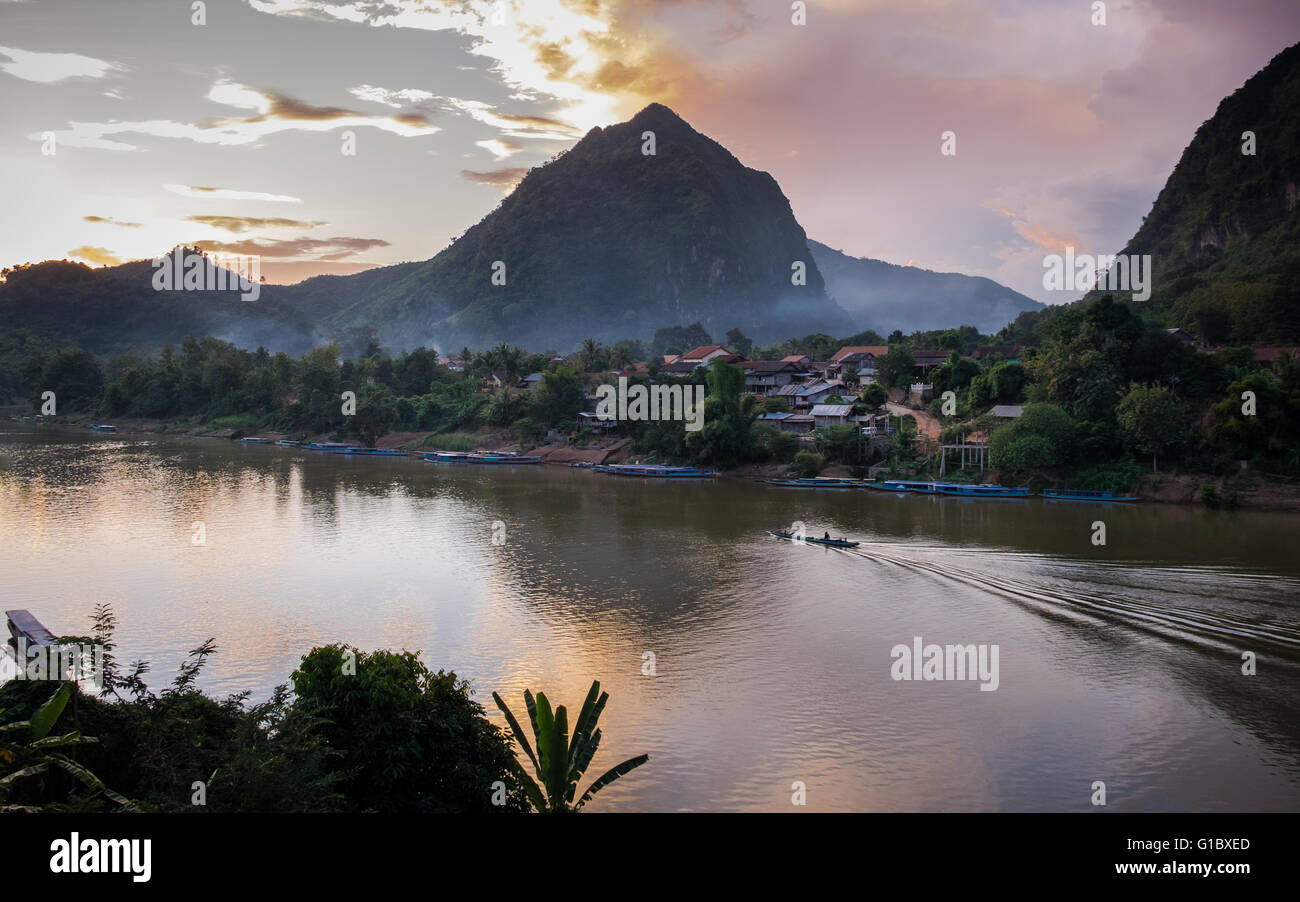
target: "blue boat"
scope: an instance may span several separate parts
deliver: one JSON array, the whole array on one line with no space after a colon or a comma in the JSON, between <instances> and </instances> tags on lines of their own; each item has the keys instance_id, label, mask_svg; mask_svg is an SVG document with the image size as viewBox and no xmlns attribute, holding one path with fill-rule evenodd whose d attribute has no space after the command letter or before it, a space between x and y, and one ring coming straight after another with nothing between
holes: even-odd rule
<instances>
[{"instance_id":1,"label":"blue boat","mask_svg":"<svg viewBox=\"0 0 1300 902\"><path fill-rule=\"evenodd\" d=\"M341 453L349 455L392 457L399 457L409 456L405 450L393 449L367 448L349 447Z\"/></svg>"},{"instance_id":2,"label":"blue boat","mask_svg":"<svg viewBox=\"0 0 1300 902\"><path fill-rule=\"evenodd\" d=\"M770 534L783 539L802 542L830 547L838 547L849 548L856 547L861 543L845 539L819 538L808 536L801 537L787 530L769 530Z\"/></svg>"},{"instance_id":3,"label":"blue boat","mask_svg":"<svg viewBox=\"0 0 1300 902\"><path fill-rule=\"evenodd\" d=\"M1042 494L1045 499L1056 500L1095 502L1121 502L1128 503L1140 501L1139 497L1108 492L1066 489L1044 489Z\"/></svg>"},{"instance_id":4,"label":"blue boat","mask_svg":"<svg viewBox=\"0 0 1300 902\"><path fill-rule=\"evenodd\" d=\"M766 484L775 486L803 488L826 489L845 489L854 487L855 483L849 480L826 477L815 477L811 478L801 478L790 480L773 479L765 480Z\"/></svg>"},{"instance_id":5,"label":"blue boat","mask_svg":"<svg viewBox=\"0 0 1300 902\"><path fill-rule=\"evenodd\" d=\"M968 484L936 483L936 493L944 495L962 497L995 498L1006 498L1017 499L1030 497L1030 490L1026 487L1005 487L995 484Z\"/></svg>"},{"instance_id":6,"label":"blue boat","mask_svg":"<svg viewBox=\"0 0 1300 902\"><path fill-rule=\"evenodd\" d=\"M471 463L486 464L541 464L541 456L525 456L512 452L490 451L488 452L475 452L467 456L467 461Z\"/></svg>"},{"instance_id":7,"label":"blue boat","mask_svg":"<svg viewBox=\"0 0 1300 902\"><path fill-rule=\"evenodd\" d=\"M1030 490L1026 487L1006 487L995 484L972 484L941 482L929 482L892 480L878 483L863 483L864 487L881 491L971 498L1016 499L1024 499L1030 497Z\"/></svg>"},{"instance_id":8,"label":"blue boat","mask_svg":"<svg viewBox=\"0 0 1300 902\"><path fill-rule=\"evenodd\" d=\"M314 450L329 453L345 453L352 447L345 443L329 442L313 442L306 446L310 450Z\"/></svg>"},{"instance_id":9,"label":"blue boat","mask_svg":"<svg viewBox=\"0 0 1300 902\"><path fill-rule=\"evenodd\" d=\"M712 478L716 476L716 470L689 466L643 465L639 464L613 464L611 465L597 465L592 468L597 471L616 475L636 477L661 478Z\"/></svg>"},{"instance_id":10,"label":"blue boat","mask_svg":"<svg viewBox=\"0 0 1300 902\"><path fill-rule=\"evenodd\" d=\"M424 454L424 460L432 462L468 462L470 452L438 451Z\"/></svg>"},{"instance_id":11,"label":"blue boat","mask_svg":"<svg viewBox=\"0 0 1300 902\"><path fill-rule=\"evenodd\" d=\"M111 433L117 433L117 427L112 425L104 424L92 424L88 427L96 432Z\"/></svg>"}]
</instances>

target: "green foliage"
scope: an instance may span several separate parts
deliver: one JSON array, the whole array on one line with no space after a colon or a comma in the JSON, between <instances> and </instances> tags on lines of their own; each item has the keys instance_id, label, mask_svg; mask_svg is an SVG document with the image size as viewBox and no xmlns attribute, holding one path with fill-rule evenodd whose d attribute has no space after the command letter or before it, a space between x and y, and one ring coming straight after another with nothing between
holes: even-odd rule
<instances>
[{"instance_id":1,"label":"green foliage","mask_svg":"<svg viewBox=\"0 0 1300 902\"><path fill-rule=\"evenodd\" d=\"M758 402L754 395L744 393L744 372L738 367L714 358L706 375L707 391L702 429L685 434L685 447L698 462L721 467L730 467L754 458L757 450L751 429L758 413Z\"/></svg>"},{"instance_id":2,"label":"green foliage","mask_svg":"<svg viewBox=\"0 0 1300 902\"><path fill-rule=\"evenodd\" d=\"M809 478L816 476L825 468L827 461L821 454L809 451L800 451L794 455L794 464L796 471L800 477Z\"/></svg>"},{"instance_id":3,"label":"green foliage","mask_svg":"<svg viewBox=\"0 0 1300 902\"><path fill-rule=\"evenodd\" d=\"M575 804L574 800L578 785L599 747L601 732L597 725L609 697L607 693L600 692L600 682L593 681L570 738L566 707L561 705L553 711L545 693L539 692L535 699L527 688L523 694L532 732L533 744L512 711L497 693L493 692L493 699L506 718L516 741L532 765L537 779L531 778L517 759L511 758L527 798L534 810L540 813L578 812L603 788L648 761L648 755L640 755L618 764L593 781Z\"/></svg>"},{"instance_id":4,"label":"green foliage","mask_svg":"<svg viewBox=\"0 0 1300 902\"><path fill-rule=\"evenodd\" d=\"M888 400L888 393L886 388L878 382L871 382L863 390L861 394L862 401L874 410L878 409L884 405Z\"/></svg>"},{"instance_id":5,"label":"green foliage","mask_svg":"<svg viewBox=\"0 0 1300 902\"><path fill-rule=\"evenodd\" d=\"M1152 456L1154 469L1156 457L1168 450L1179 446L1185 441L1188 428L1188 416L1184 404L1163 387L1133 384L1117 406L1116 416L1129 444L1138 452Z\"/></svg>"},{"instance_id":6,"label":"green foliage","mask_svg":"<svg viewBox=\"0 0 1300 902\"><path fill-rule=\"evenodd\" d=\"M339 770L344 776L340 786L349 810L417 813L522 810L525 798L514 777L514 759L505 736L485 718L482 707L471 699L469 684L448 671L430 672L413 652L365 652L336 644L314 649L306 655L292 677L297 706L319 721L316 732L339 758ZM493 806L491 798L495 781L503 781L510 789L507 806Z\"/></svg>"},{"instance_id":7,"label":"green foliage","mask_svg":"<svg viewBox=\"0 0 1300 902\"><path fill-rule=\"evenodd\" d=\"M1077 436L1077 427L1067 413L1058 406L1044 403L1026 405L1021 417L1009 424L995 429L990 439L990 463L992 467L1018 471L1068 466L1075 458L1074 442Z\"/></svg>"}]
</instances>

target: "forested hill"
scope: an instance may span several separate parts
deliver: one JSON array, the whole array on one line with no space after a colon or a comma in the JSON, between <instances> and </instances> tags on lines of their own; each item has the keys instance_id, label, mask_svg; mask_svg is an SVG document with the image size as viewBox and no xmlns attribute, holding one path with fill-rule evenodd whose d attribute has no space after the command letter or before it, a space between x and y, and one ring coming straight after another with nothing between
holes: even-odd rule
<instances>
[{"instance_id":1,"label":"forested hill","mask_svg":"<svg viewBox=\"0 0 1300 902\"><path fill-rule=\"evenodd\" d=\"M1212 344L1300 344L1300 43L1284 50L1219 105L1216 113L1197 130L1147 216L1122 253L1151 255L1155 276L1150 306L1170 326L1183 326Z\"/></svg>"}]
</instances>

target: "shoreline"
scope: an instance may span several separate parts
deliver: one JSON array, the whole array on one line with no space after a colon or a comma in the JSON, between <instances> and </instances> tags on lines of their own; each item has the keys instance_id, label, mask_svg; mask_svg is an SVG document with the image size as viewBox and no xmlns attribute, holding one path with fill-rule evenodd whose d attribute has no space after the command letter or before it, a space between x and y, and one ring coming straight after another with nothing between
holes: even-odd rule
<instances>
[{"instance_id":1,"label":"shoreline","mask_svg":"<svg viewBox=\"0 0 1300 902\"><path fill-rule=\"evenodd\" d=\"M1192 473L1146 474L1136 491L1141 503L1185 505L1227 511L1300 513L1300 484L1270 478L1251 470L1229 476ZM580 448L568 445L540 445L526 448L503 431L496 440L484 439L485 443L503 447L516 444L521 452L541 455L543 464L566 466L573 462L604 463L614 462L631 444L631 438L616 439L604 447ZM101 437L114 436L139 438L152 436L200 441L223 440L235 442L236 428L196 434L193 427L148 420L119 419L113 424L123 431L115 433L92 433ZM768 462L718 471L718 476L761 484L768 478L788 478L793 472L790 465ZM416 440L428 433L391 433L376 441L376 447L418 451L425 447ZM17 418L1 421L6 427L10 424L57 428L61 430L84 429L95 419L90 415L76 418L62 418L57 421L23 425ZM847 477L847 468L838 465L827 468L823 475ZM286 433L266 432L257 436L275 439L286 437ZM1209 487L1217 503L1206 503L1203 493ZM304 441L330 441L329 435L307 437Z\"/></svg>"}]
</instances>

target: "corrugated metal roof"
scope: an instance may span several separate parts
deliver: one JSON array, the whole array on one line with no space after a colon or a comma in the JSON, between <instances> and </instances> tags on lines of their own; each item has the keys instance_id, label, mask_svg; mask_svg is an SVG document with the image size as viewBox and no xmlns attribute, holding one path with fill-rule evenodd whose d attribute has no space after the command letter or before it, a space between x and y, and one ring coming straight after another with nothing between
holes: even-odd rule
<instances>
[{"instance_id":1,"label":"corrugated metal roof","mask_svg":"<svg viewBox=\"0 0 1300 902\"><path fill-rule=\"evenodd\" d=\"M811 413L814 417L820 416L831 417L840 417L849 415L852 410L852 404L847 405L816 405L812 408Z\"/></svg>"}]
</instances>

